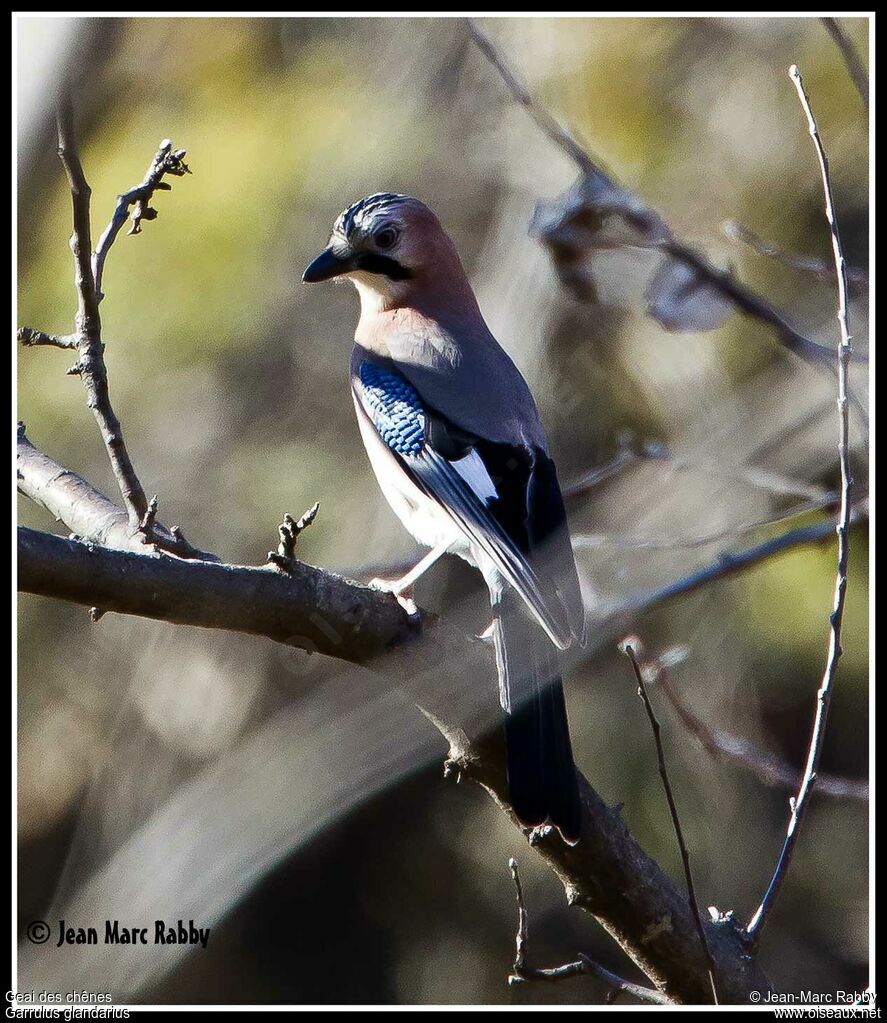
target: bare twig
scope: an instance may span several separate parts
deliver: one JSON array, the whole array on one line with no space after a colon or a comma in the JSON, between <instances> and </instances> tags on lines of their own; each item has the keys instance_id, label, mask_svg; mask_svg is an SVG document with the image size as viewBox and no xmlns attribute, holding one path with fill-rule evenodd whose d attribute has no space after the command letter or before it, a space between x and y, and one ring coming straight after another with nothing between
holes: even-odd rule
<instances>
[{"instance_id":1,"label":"bare twig","mask_svg":"<svg viewBox=\"0 0 887 1023\"><path fill-rule=\"evenodd\" d=\"M508 979L509 986L529 981L555 982L579 975L589 975L597 977L609 986L613 996L623 993L632 995L642 1001L654 1004L673 1004L669 998L657 990L632 983L613 973L583 954L576 961L549 968L536 968L527 966L526 957L528 938L528 914L526 909L516 860L512 858L508 863L514 884L518 909L518 927L516 935L516 953L511 974Z\"/></svg>"},{"instance_id":2,"label":"bare twig","mask_svg":"<svg viewBox=\"0 0 887 1023\"><path fill-rule=\"evenodd\" d=\"M285 513L283 524L278 527L279 539L277 552L268 552L267 559L268 561L285 570L289 569L293 560L296 542L301 532L313 523L319 510L319 503L315 502L297 521L289 513Z\"/></svg>"},{"instance_id":3,"label":"bare twig","mask_svg":"<svg viewBox=\"0 0 887 1023\"><path fill-rule=\"evenodd\" d=\"M72 199L74 228L71 245L75 261L75 280L78 296L78 311L76 321L79 373L87 393L87 401L99 426L132 526L138 526L147 510L147 500L126 449L120 424L111 406L101 333L99 305L90 257L90 190L79 158L73 126L73 113L68 97L60 102L57 119L59 155L68 177Z\"/></svg>"},{"instance_id":4,"label":"bare twig","mask_svg":"<svg viewBox=\"0 0 887 1023\"><path fill-rule=\"evenodd\" d=\"M618 450L612 457L605 462L589 470L573 482L563 487L563 496L565 500L570 500L583 495L605 481L621 473L628 467L638 462L642 458L628 443L620 443Z\"/></svg>"},{"instance_id":5,"label":"bare twig","mask_svg":"<svg viewBox=\"0 0 887 1023\"><path fill-rule=\"evenodd\" d=\"M643 535L611 532L576 534L572 539L574 549L597 549L609 546L626 550L687 550L746 535L768 526L786 522L801 515L830 508L838 502L838 495L826 494L821 499L804 501L784 510L753 520L684 536L656 535Z\"/></svg>"},{"instance_id":6,"label":"bare twig","mask_svg":"<svg viewBox=\"0 0 887 1023\"><path fill-rule=\"evenodd\" d=\"M835 537L835 526L830 520L794 529L739 552L724 552L713 562L708 563L688 574L659 588L642 592L624 599L606 610L606 617L622 619L643 610L647 610L664 602L695 591L714 581L727 577L764 562L783 553L802 547L823 543ZM866 519L868 513L868 499L861 499L859 503L851 508L849 524Z\"/></svg>"},{"instance_id":7,"label":"bare twig","mask_svg":"<svg viewBox=\"0 0 887 1023\"><path fill-rule=\"evenodd\" d=\"M78 347L77 335L69 335L61 336L48 334L38 329L27 327L19 327L17 333L17 339L24 347L43 346L52 346L72 350Z\"/></svg>"},{"instance_id":8,"label":"bare twig","mask_svg":"<svg viewBox=\"0 0 887 1023\"><path fill-rule=\"evenodd\" d=\"M477 46L499 73L512 95L527 111L542 131L558 145L579 167L584 172L591 171L596 166L585 148L578 143L571 133L554 119L549 112L536 103L528 91L513 72L492 41L470 17L466 21L470 33Z\"/></svg>"},{"instance_id":9,"label":"bare twig","mask_svg":"<svg viewBox=\"0 0 887 1023\"><path fill-rule=\"evenodd\" d=\"M831 350L800 334L769 302L736 279L732 272L715 267L706 257L675 236L658 214L634 200L626 212L635 225L643 225L644 247L655 249L672 258L692 272L693 280L711 288L743 313L759 320L772 328L786 347L809 362L830 364ZM586 183L603 183L612 191L616 188L614 180L602 168L601 161L593 156L564 128L534 100L519 80L493 42L473 20L467 19L468 28L473 39L483 54L497 71L515 100L526 109L543 132L576 163ZM578 209L573 212L580 218L583 211Z\"/></svg>"},{"instance_id":10,"label":"bare twig","mask_svg":"<svg viewBox=\"0 0 887 1023\"><path fill-rule=\"evenodd\" d=\"M839 49L851 78L859 93L867 112L869 108L869 82L868 73L854 45L835 17L821 17L820 21Z\"/></svg>"},{"instance_id":11,"label":"bare twig","mask_svg":"<svg viewBox=\"0 0 887 1023\"><path fill-rule=\"evenodd\" d=\"M740 311L769 325L781 339L784 346L810 363L826 363L830 354L828 347L811 340L796 330L772 304L738 280L730 270L723 270L712 265L707 258L679 239L673 238L662 243L658 247L695 271L700 278L712 286L731 301Z\"/></svg>"},{"instance_id":12,"label":"bare twig","mask_svg":"<svg viewBox=\"0 0 887 1023\"><path fill-rule=\"evenodd\" d=\"M619 435L615 454L603 463L595 466L563 488L563 496L568 500L576 498L639 462L651 462L663 465L673 472L698 472L730 481L744 482L757 489L782 496L795 496L815 500L825 499L829 493L822 487L750 464L731 465L722 461L707 460L673 454L669 446L657 440L636 438L630 431L622 431Z\"/></svg>"},{"instance_id":13,"label":"bare twig","mask_svg":"<svg viewBox=\"0 0 887 1023\"><path fill-rule=\"evenodd\" d=\"M735 220L726 220L721 227L726 236L747 246L759 255L772 259L790 269L813 275L822 281L832 283L836 281L834 264L825 260L785 252L773 243L763 239L746 226ZM869 277L867 272L859 267L847 266L848 283L855 292L864 291L868 286Z\"/></svg>"},{"instance_id":14,"label":"bare twig","mask_svg":"<svg viewBox=\"0 0 887 1023\"><path fill-rule=\"evenodd\" d=\"M139 525L139 531L145 537L146 541L150 541L153 537L158 506L158 498L155 493L149 502L145 513Z\"/></svg>"},{"instance_id":15,"label":"bare twig","mask_svg":"<svg viewBox=\"0 0 887 1023\"><path fill-rule=\"evenodd\" d=\"M851 522L850 488L852 483L849 458L849 411L847 391L848 367L852 349L848 318L848 293L846 269L836 217L827 158L798 68L793 64L789 72L804 112L820 166L826 217L830 230L838 282L837 315L840 331L838 362L839 457L841 469L841 505L837 522L838 558L833 604L829 620L829 643L825 669L817 695L816 711L803 778L797 793L791 803L791 812L784 842L775 870L764 896L747 929L751 946L756 949L767 920L773 909L790 867L802 823L816 782L838 662L842 653L841 637L848 579L849 549L849 530Z\"/></svg>"},{"instance_id":16,"label":"bare twig","mask_svg":"<svg viewBox=\"0 0 887 1023\"><path fill-rule=\"evenodd\" d=\"M626 642L621 645L632 665L638 685L638 694L642 701L651 727L657 752L658 768L665 793L683 864L687 888L688 900L708 969L714 1003L719 1005L719 1000L714 961L708 943L698 905L691 871L689 854L684 838L667 770L661 736L661 729L649 698L643 676L631 644Z\"/></svg>"},{"instance_id":17,"label":"bare twig","mask_svg":"<svg viewBox=\"0 0 887 1023\"><path fill-rule=\"evenodd\" d=\"M684 725L710 755L738 766L750 772L765 785L797 791L801 781L801 772L777 755L756 745L743 737L719 728L713 728L703 721L681 696L669 678L668 672L655 665L657 685ZM869 798L869 784L865 781L819 773L816 788L821 794L836 798L866 802ZM646 677L648 664L644 663L642 670Z\"/></svg>"},{"instance_id":18,"label":"bare twig","mask_svg":"<svg viewBox=\"0 0 887 1023\"><path fill-rule=\"evenodd\" d=\"M149 204L156 190L170 190L171 186L163 180L164 175L182 176L191 172L184 162L185 149L173 150L171 140L165 139L161 143L141 183L119 196L112 219L101 236L92 259L96 296L98 303L103 299L102 280L105 260L110 249L129 214L129 206L134 206L131 219L132 223L129 234L140 234L142 220L154 220L158 213Z\"/></svg>"},{"instance_id":19,"label":"bare twig","mask_svg":"<svg viewBox=\"0 0 887 1023\"><path fill-rule=\"evenodd\" d=\"M744 464L732 465L718 461L701 460L690 457L674 455L667 445L653 440L637 440L629 434L620 436L615 455L589 470L562 488L565 500L574 500L634 465L645 462L656 463L664 466L673 472L697 472L733 482L743 482L757 489L781 496L795 496L805 498L812 502L828 502L829 492L822 487L756 466Z\"/></svg>"}]
</instances>

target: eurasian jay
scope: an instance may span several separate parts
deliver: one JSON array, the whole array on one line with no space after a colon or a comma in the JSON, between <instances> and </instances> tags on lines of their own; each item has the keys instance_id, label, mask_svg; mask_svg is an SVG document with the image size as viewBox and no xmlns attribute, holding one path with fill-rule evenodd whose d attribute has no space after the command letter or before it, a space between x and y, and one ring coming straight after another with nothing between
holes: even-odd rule
<instances>
[{"instance_id":1,"label":"eurasian jay","mask_svg":"<svg viewBox=\"0 0 887 1023\"><path fill-rule=\"evenodd\" d=\"M481 572L490 592L500 700L504 713L510 800L517 817L528 826L553 824L570 844L580 837L580 802L556 651L584 642L585 616L561 492L538 411L524 378L488 329L455 248L434 213L419 199L381 192L358 201L336 219L328 246L303 272L305 283L347 276L359 291L361 310L351 361L351 386L361 435L381 490L409 532L430 551L406 577L389 586L408 607L413 584L444 552L457 553Z\"/></svg>"}]
</instances>

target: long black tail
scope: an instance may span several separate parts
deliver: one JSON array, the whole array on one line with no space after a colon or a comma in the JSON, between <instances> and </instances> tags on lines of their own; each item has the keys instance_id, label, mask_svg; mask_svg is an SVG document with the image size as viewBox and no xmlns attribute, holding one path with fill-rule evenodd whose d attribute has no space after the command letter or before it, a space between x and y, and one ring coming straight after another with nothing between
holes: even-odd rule
<instances>
[{"instance_id":1,"label":"long black tail","mask_svg":"<svg viewBox=\"0 0 887 1023\"><path fill-rule=\"evenodd\" d=\"M500 688L500 701L505 712L505 730L510 801L517 816L523 823L533 826L549 823L556 826L567 841L574 842L579 838L581 811L577 780L570 739L562 682L557 665L557 653L549 637L535 620L518 594L506 586L493 607L495 618L494 632Z\"/></svg>"}]
</instances>

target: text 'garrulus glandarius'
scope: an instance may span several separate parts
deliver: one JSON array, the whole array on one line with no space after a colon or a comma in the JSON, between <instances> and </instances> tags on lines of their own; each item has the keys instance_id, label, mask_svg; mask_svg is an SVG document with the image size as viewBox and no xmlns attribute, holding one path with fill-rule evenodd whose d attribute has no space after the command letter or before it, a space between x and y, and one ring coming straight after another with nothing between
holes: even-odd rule
<instances>
[{"instance_id":1,"label":"text 'garrulus glandarius'","mask_svg":"<svg viewBox=\"0 0 887 1023\"><path fill-rule=\"evenodd\" d=\"M504 711L510 800L517 817L528 826L553 824L571 844L580 838L580 802L556 651L584 642L584 609L560 489L534 399L522 375L488 330L455 248L433 212L420 201L402 195L381 192L355 203L336 219L328 247L304 270L303 281L315 282L341 276L351 278L360 294L361 310L351 361L351 384L362 438L383 493L409 532L432 551L405 577L390 586L406 604L414 581L446 551L462 556L482 573L490 592L501 705Z\"/></svg>"}]
</instances>

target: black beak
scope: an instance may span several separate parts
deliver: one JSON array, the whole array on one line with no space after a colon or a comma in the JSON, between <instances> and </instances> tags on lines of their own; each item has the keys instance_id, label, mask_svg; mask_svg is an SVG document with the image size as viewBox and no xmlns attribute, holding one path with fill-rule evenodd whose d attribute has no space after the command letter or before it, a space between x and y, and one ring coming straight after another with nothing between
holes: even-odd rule
<instances>
[{"instance_id":1,"label":"black beak","mask_svg":"<svg viewBox=\"0 0 887 1023\"><path fill-rule=\"evenodd\" d=\"M331 279L355 269L356 265L353 255L346 250L337 252L329 246L315 258L303 272L302 281L308 283L315 283Z\"/></svg>"}]
</instances>

